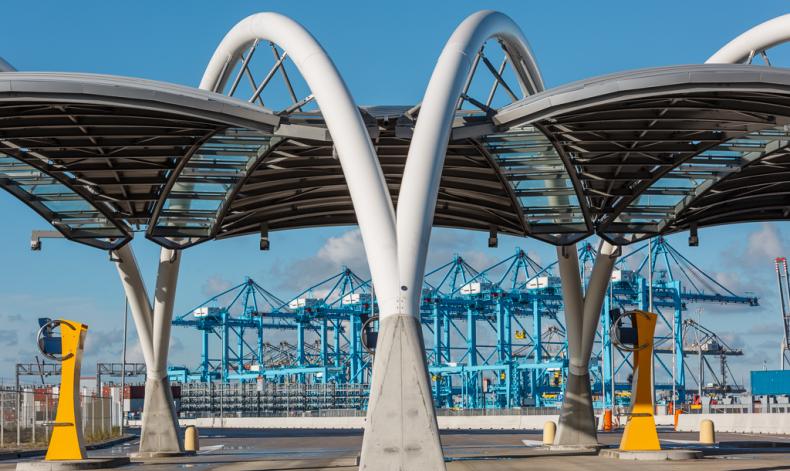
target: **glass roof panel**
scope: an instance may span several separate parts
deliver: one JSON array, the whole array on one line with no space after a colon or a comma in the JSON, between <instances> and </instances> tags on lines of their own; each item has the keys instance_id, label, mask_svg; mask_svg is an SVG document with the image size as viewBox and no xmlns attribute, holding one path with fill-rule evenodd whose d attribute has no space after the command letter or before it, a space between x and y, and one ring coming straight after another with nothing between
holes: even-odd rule
<instances>
[{"instance_id":1,"label":"glass roof panel","mask_svg":"<svg viewBox=\"0 0 790 471\"><path fill-rule=\"evenodd\" d=\"M127 235L80 195L50 176L43 173L38 169L0 152L0 186L32 208L57 228L70 234L77 240L97 239L89 244L109 248L114 242L105 239L124 240Z\"/></svg>"},{"instance_id":2,"label":"glass roof panel","mask_svg":"<svg viewBox=\"0 0 790 471\"><path fill-rule=\"evenodd\" d=\"M723 142L695 156L652 184L623 211L617 220L622 222L656 224L659 229L669 224L698 196L720 180L777 149L785 147L790 140L790 131L786 125L773 128L758 130Z\"/></svg>"},{"instance_id":3,"label":"glass roof panel","mask_svg":"<svg viewBox=\"0 0 790 471\"><path fill-rule=\"evenodd\" d=\"M272 139L272 135L260 131L237 128L229 128L218 132L201 145L179 174L162 207L157 219L152 221L153 227L149 228L149 233L155 237L164 237L176 244L188 244L211 237L216 222L225 208L237 184L249 174L269 148ZM187 229L181 238L175 233L180 228Z\"/></svg>"},{"instance_id":4,"label":"glass roof panel","mask_svg":"<svg viewBox=\"0 0 790 471\"><path fill-rule=\"evenodd\" d=\"M485 148L494 156L501 171L510 184L521 206L525 219L529 225L556 225L558 231L575 232L585 225L585 218L577 195L564 163L551 142L543 133L534 126L523 125L514 127L505 132L488 135L483 141Z\"/></svg>"}]
</instances>

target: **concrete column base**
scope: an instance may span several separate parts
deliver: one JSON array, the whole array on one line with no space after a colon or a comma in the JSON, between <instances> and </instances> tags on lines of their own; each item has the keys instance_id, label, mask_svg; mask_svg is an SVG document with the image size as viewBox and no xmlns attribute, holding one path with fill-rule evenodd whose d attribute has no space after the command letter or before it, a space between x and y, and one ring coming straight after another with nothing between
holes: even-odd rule
<instances>
[{"instance_id":1,"label":"concrete column base","mask_svg":"<svg viewBox=\"0 0 790 471\"><path fill-rule=\"evenodd\" d=\"M554 444L555 446L589 448L595 448L599 446L597 439L596 425L592 401L590 378L589 373L579 375L569 372L561 411Z\"/></svg>"},{"instance_id":2,"label":"concrete column base","mask_svg":"<svg viewBox=\"0 0 790 471\"><path fill-rule=\"evenodd\" d=\"M445 466L427 371L421 327L417 318L409 315L397 315L384 318L380 323L368 409L360 458L360 470L379 471L444 471Z\"/></svg>"},{"instance_id":3,"label":"concrete column base","mask_svg":"<svg viewBox=\"0 0 790 471\"><path fill-rule=\"evenodd\" d=\"M139 452L134 457L169 456L176 456L184 452L183 444L179 431L170 384L167 378L157 379L147 378L145 388L145 399L142 417L141 432Z\"/></svg>"}]
</instances>

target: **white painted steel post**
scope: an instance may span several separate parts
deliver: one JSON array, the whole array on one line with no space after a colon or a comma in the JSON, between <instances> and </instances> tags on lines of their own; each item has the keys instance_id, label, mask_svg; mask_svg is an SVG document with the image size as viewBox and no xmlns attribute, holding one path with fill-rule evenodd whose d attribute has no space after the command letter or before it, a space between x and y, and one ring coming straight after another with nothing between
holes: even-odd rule
<instances>
[{"instance_id":1,"label":"white painted steel post","mask_svg":"<svg viewBox=\"0 0 790 471\"><path fill-rule=\"evenodd\" d=\"M135 326L145 363L147 368L154 369L155 361L153 347L153 336L152 332L153 314L144 281L140 272L139 266L129 243L128 243L113 252L113 258L123 286Z\"/></svg>"},{"instance_id":2,"label":"white painted steel post","mask_svg":"<svg viewBox=\"0 0 790 471\"><path fill-rule=\"evenodd\" d=\"M404 312L411 315L419 315L419 299L441 175L456 109L476 56L487 40L496 38L505 44L523 92L528 95L543 90L543 82L533 55L523 34L516 24L504 14L493 11L480 11L469 16L458 26L446 44L436 64L422 102L409 149L398 199L397 220L400 284L407 289L404 294Z\"/></svg>"},{"instance_id":3,"label":"white painted steel post","mask_svg":"<svg viewBox=\"0 0 790 471\"><path fill-rule=\"evenodd\" d=\"M160 454L176 454L183 451L183 446L178 430L173 401L166 370L172 314L180 258L178 253L167 249L160 250L160 265L157 278L157 288L155 292L155 305L152 310L146 287L130 244L125 245L114 251L114 260L122 282L137 331L147 371L143 416L139 452L140 456L154 456Z\"/></svg>"},{"instance_id":4,"label":"white painted steel post","mask_svg":"<svg viewBox=\"0 0 790 471\"><path fill-rule=\"evenodd\" d=\"M0 72L14 72L18 70L14 67L4 59L0 56Z\"/></svg>"},{"instance_id":5,"label":"white painted steel post","mask_svg":"<svg viewBox=\"0 0 790 471\"><path fill-rule=\"evenodd\" d=\"M298 23L282 15L268 12L251 15L234 26L223 39L210 60L200 84L201 88L217 91L222 90L229 76L226 72L232 70L244 51L256 40L270 41L280 46L293 61L311 90L320 109L335 146L352 200L368 261L381 312L396 312L398 296L397 251L394 210L387 185L362 117L336 67L315 38Z\"/></svg>"},{"instance_id":6,"label":"white painted steel post","mask_svg":"<svg viewBox=\"0 0 790 471\"><path fill-rule=\"evenodd\" d=\"M180 264L180 252L168 249L161 249L160 256L154 302L153 315L153 347L155 370L148 374L160 377L166 376L167 360L170 339L172 315L174 304Z\"/></svg>"},{"instance_id":7,"label":"white painted steel post","mask_svg":"<svg viewBox=\"0 0 790 471\"><path fill-rule=\"evenodd\" d=\"M587 288L586 296L582 297L582 290L576 246L558 247L558 263L561 278L566 320L566 334L568 342L569 371L555 441L555 446L568 447L594 447L598 446L590 380L589 364L605 295L611 278L611 274L619 251L618 247L602 241L600 245Z\"/></svg>"},{"instance_id":8,"label":"white painted steel post","mask_svg":"<svg viewBox=\"0 0 790 471\"><path fill-rule=\"evenodd\" d=\"M310 88L320 109L333 140L349 189L366 252L379 307L383 315L401 312L399 286L395 214L387 185L361 115L337 70L317 41L301 25L286 17L273 13L260 13L246 18L232 28L220 44L209 63L200 87L220 92L229 78L227 73L239 62L241 55L254 40L267 40L279 45L293 61ZM398 402L396 414L384 419L391 426L374 427L378 422L369 413L362 453L361 468L378 469L442 469L444 465L435 424L432 430L415 429L414 440L403 447L404 435L400 434L392 441L386 433L393 430L402 431L401 425L410 421ZM374 384L368 411L378 410L375 405L381 392ZM364 450L382 450L384 442L388 451L384 460ZM415 358L421 351L417 344L411 344L406 348ZM427 376L423 359L419 359L423 369L416 372L418 377ZM391 335L383 327L379 339L385 339ZM382 383L387 374L373 373ZM380 362L382 347L380 342L376 363ZM374 366L374 371L382 370L382 366ZM426 460L424 456L430 453L433 458ZM388 379L401 380L392 374Z\"/></svg>"},{"instance_id":9,"label":"white painted steel post","mask_svg":"<svg viewBox=\"0 0 790 471\"><path fill-rule=\"evenodd\" d=\"M489 11L474 13L460 24L446 44L438 60L424 96L409 149L398 199L397 222L399 301L398 306L385 306L381 308L380 330L373 372L365 433L360 460L360 469L381 470L439 470L445 468L428 376L420 319L420 298L428 247L442 169L458 102L471 73L477 54L488 39L495 37L507 45L507 51L516 71L523 90L529 94L542 89L542 82L531 52L519 28L505 14Z\"/></svg>"},{"instance_id":10,"label":"white painted steel post","mask_svg":"<svg viewBox=\"0 0 790 471\"><path fill-rule=\"evenodd\" d=\"M748 30L735 38L720 49L705 62L709 64L735 64L748 62L755 55L767 49L781 44L790 40L790 14L785 14L762 23Z\"/></svg>"}]
</instances>

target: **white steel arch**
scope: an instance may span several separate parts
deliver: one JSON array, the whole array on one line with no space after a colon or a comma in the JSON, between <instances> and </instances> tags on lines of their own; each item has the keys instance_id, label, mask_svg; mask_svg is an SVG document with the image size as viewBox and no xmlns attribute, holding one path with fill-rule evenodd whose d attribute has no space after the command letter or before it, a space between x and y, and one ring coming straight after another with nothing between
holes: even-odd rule
<instances>
[{"instance_id":1,"label":"white steel arch","mask_svg":"<svg viewBox=\"0 0 790 471\"><path fill-rule=\"evenodd\" d=\"M770 48L781 44L790 41L790 14L785 14L762 23L746 31L729 42L709 58L705 63L712 64L733 64L750 62L752 58Z\"/></svg>"},{"instance_id":2,"label":"white steel arch","mask_svg":"<svg viewBox=\"0 0 790 471\"><path fill-rule=\"evenodd\" d=\"M4 58L0 57L0 72L15 72L17 69L7 62Z\"/></svg>"},{"instance_id":3,"label":"white steel arch","mask_svg":"<svg viewBox=\"0 0 790 471\"><path fill-rule=\"evenodd\" d=\"M440 179L455 111L468 78L472 71L475 56L489 39L495 38L502 43L515 70L523 93L532 94L544 90L543 81L533 54L521 30L508 16L496 11L485 10L470 15L456 29L447 42L437 62L424 96L410 145L398 199L397 222L399 255L398 259L401 285L412 292L405 299L405 312L419 313L418 304Z\"/></svg>"},{"instance_id":4,"label":"white steel arch","mask_svg":"<svg viewBox=\"0 0 790 471\"><path fill-rule=\"evenodd\" d=\"M767 49L790 41L790 14L785 14L762 23L746 31L732 40L720 49L706 61L706 64L750 63L754 56L758 54L764 54ZM779 358L780 365L784 368L786 355L785 347L787 339L785 339L780 349Z\"/></svg>"},{"instance_id":5,"label":"white steel arch","mask_svg":"<svg viewBox=\"0 0 790 471\"><path fill-rule=\"evenodd\" d=\"M243 52L256 40L270 41L281 47L293 61L311 90L320 109L333 140L351 196L369 263L378 301L383 313L397 311L398 285L397 272L393 269L397 264L397 248L395 230L395 213L378 159L360 113L334 64L313 36L298 23L283 15L267 12L252 15L241 21L228 32L213 54L199 87L220 92L228 81L229 73L240 60Z\"/></svg>"},{"instance_id":6,"label":"white steel arch","mask_svg":"<svg viewBox=\"0 0 790 471\"><path fill-rule=\"evenodd\" d=\"M495 11L481 11L470 16L459 25L446 44L438 60L423 99L408 152L398 200L397 219L397 272L400 282L398 310L382 310L378 344L375 359L365 433L360 460L360 470L440 470L445 468L426 365L419 315L419 301L442 169L457 108L473 73L478 54L488 39L499 40L516 72L522 92L531 94L543 90L543 83L532 53L521 31L509 17Z\"/></svg>"},{"instance_id":7,"label":"white steel arch","mask_svg":"<svg viewBox=\"0 0 790 471\"><path fill-rule=\"evenodd\" d=\"M266 40L278 44L292 59L308 84L321 110L337 151L354 204L380 306L389 313L397 307L397 260L394 211L380 166L360 113L333 63L315 39L297 22L277 13L260 13L245 18L227 33L210 60L200 84L201 89L220 91L224 86L229 72L239 60L243 51L255 40ZM172 313L180 262L180 252L165 248L161 250L153 308L150 302L132 250L128 245L116 251L116 264L129 300L148 369L146 388L146 408L139 452L149 454L173 453L183 450L167 381L166 368Z\"/></svg>"}]
</instances>

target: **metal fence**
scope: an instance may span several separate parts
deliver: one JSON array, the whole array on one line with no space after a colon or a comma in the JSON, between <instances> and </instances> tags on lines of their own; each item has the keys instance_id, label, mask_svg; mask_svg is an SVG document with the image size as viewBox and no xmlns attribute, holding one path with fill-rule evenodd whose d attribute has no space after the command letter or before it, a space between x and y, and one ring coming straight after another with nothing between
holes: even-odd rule
<instances>
[{"instance_id":1,"label":"metal fence","mask_svg":"<svg viewBox=\"0 0 790 471\"><path fill-rule=\"evenodd\" d=\"M732 414L745 413L760 413L781 414L790 413L790 404L786 403L756 403L752 404L718 404L712 405L698 409L693 409L688 412L695 413L723 414L726 413Z\"/></svg>"},{"instance_id":2,"label":"metal fence","mask_svg":"<svg viewBox=\"0 0 790 471\"><path fill-rule=\"evenodd\" d=\"M0 388L0 448L34 448L47 446L57 410L58 396L56 389L32 387L34 388ZM120 404L108 397L101 397L94 395L80 395L80 410L82 418L82 431L86 444L120 436Z\"/></svg>"},{"instance_id":3,"label":"metal fence","mask_svg":"<svg viewBox=\"0 0 790 471\"><path fill-rule=\"evenodd\" d=\"M471 409L436 409L437 416L506 416L515 415L519 416L524 415L555 415L559 414L560 409L556 407L520 407L516 408L493 408Z\"/></svg>"},{"instance_id":4,"label":"metal fence","mask_svg":"<svg viewBox=\"0 0 790 471\"><path fill-rule=\"evenodd\" d=\"M195 383L180 383L180 393L179 416L183 418L214 417L254 417L277 416L348 416L365 415L361 411L366 404L368 395L367 386L355 384L313 384L237 383Z\"/></svg>"}]
</instances>

